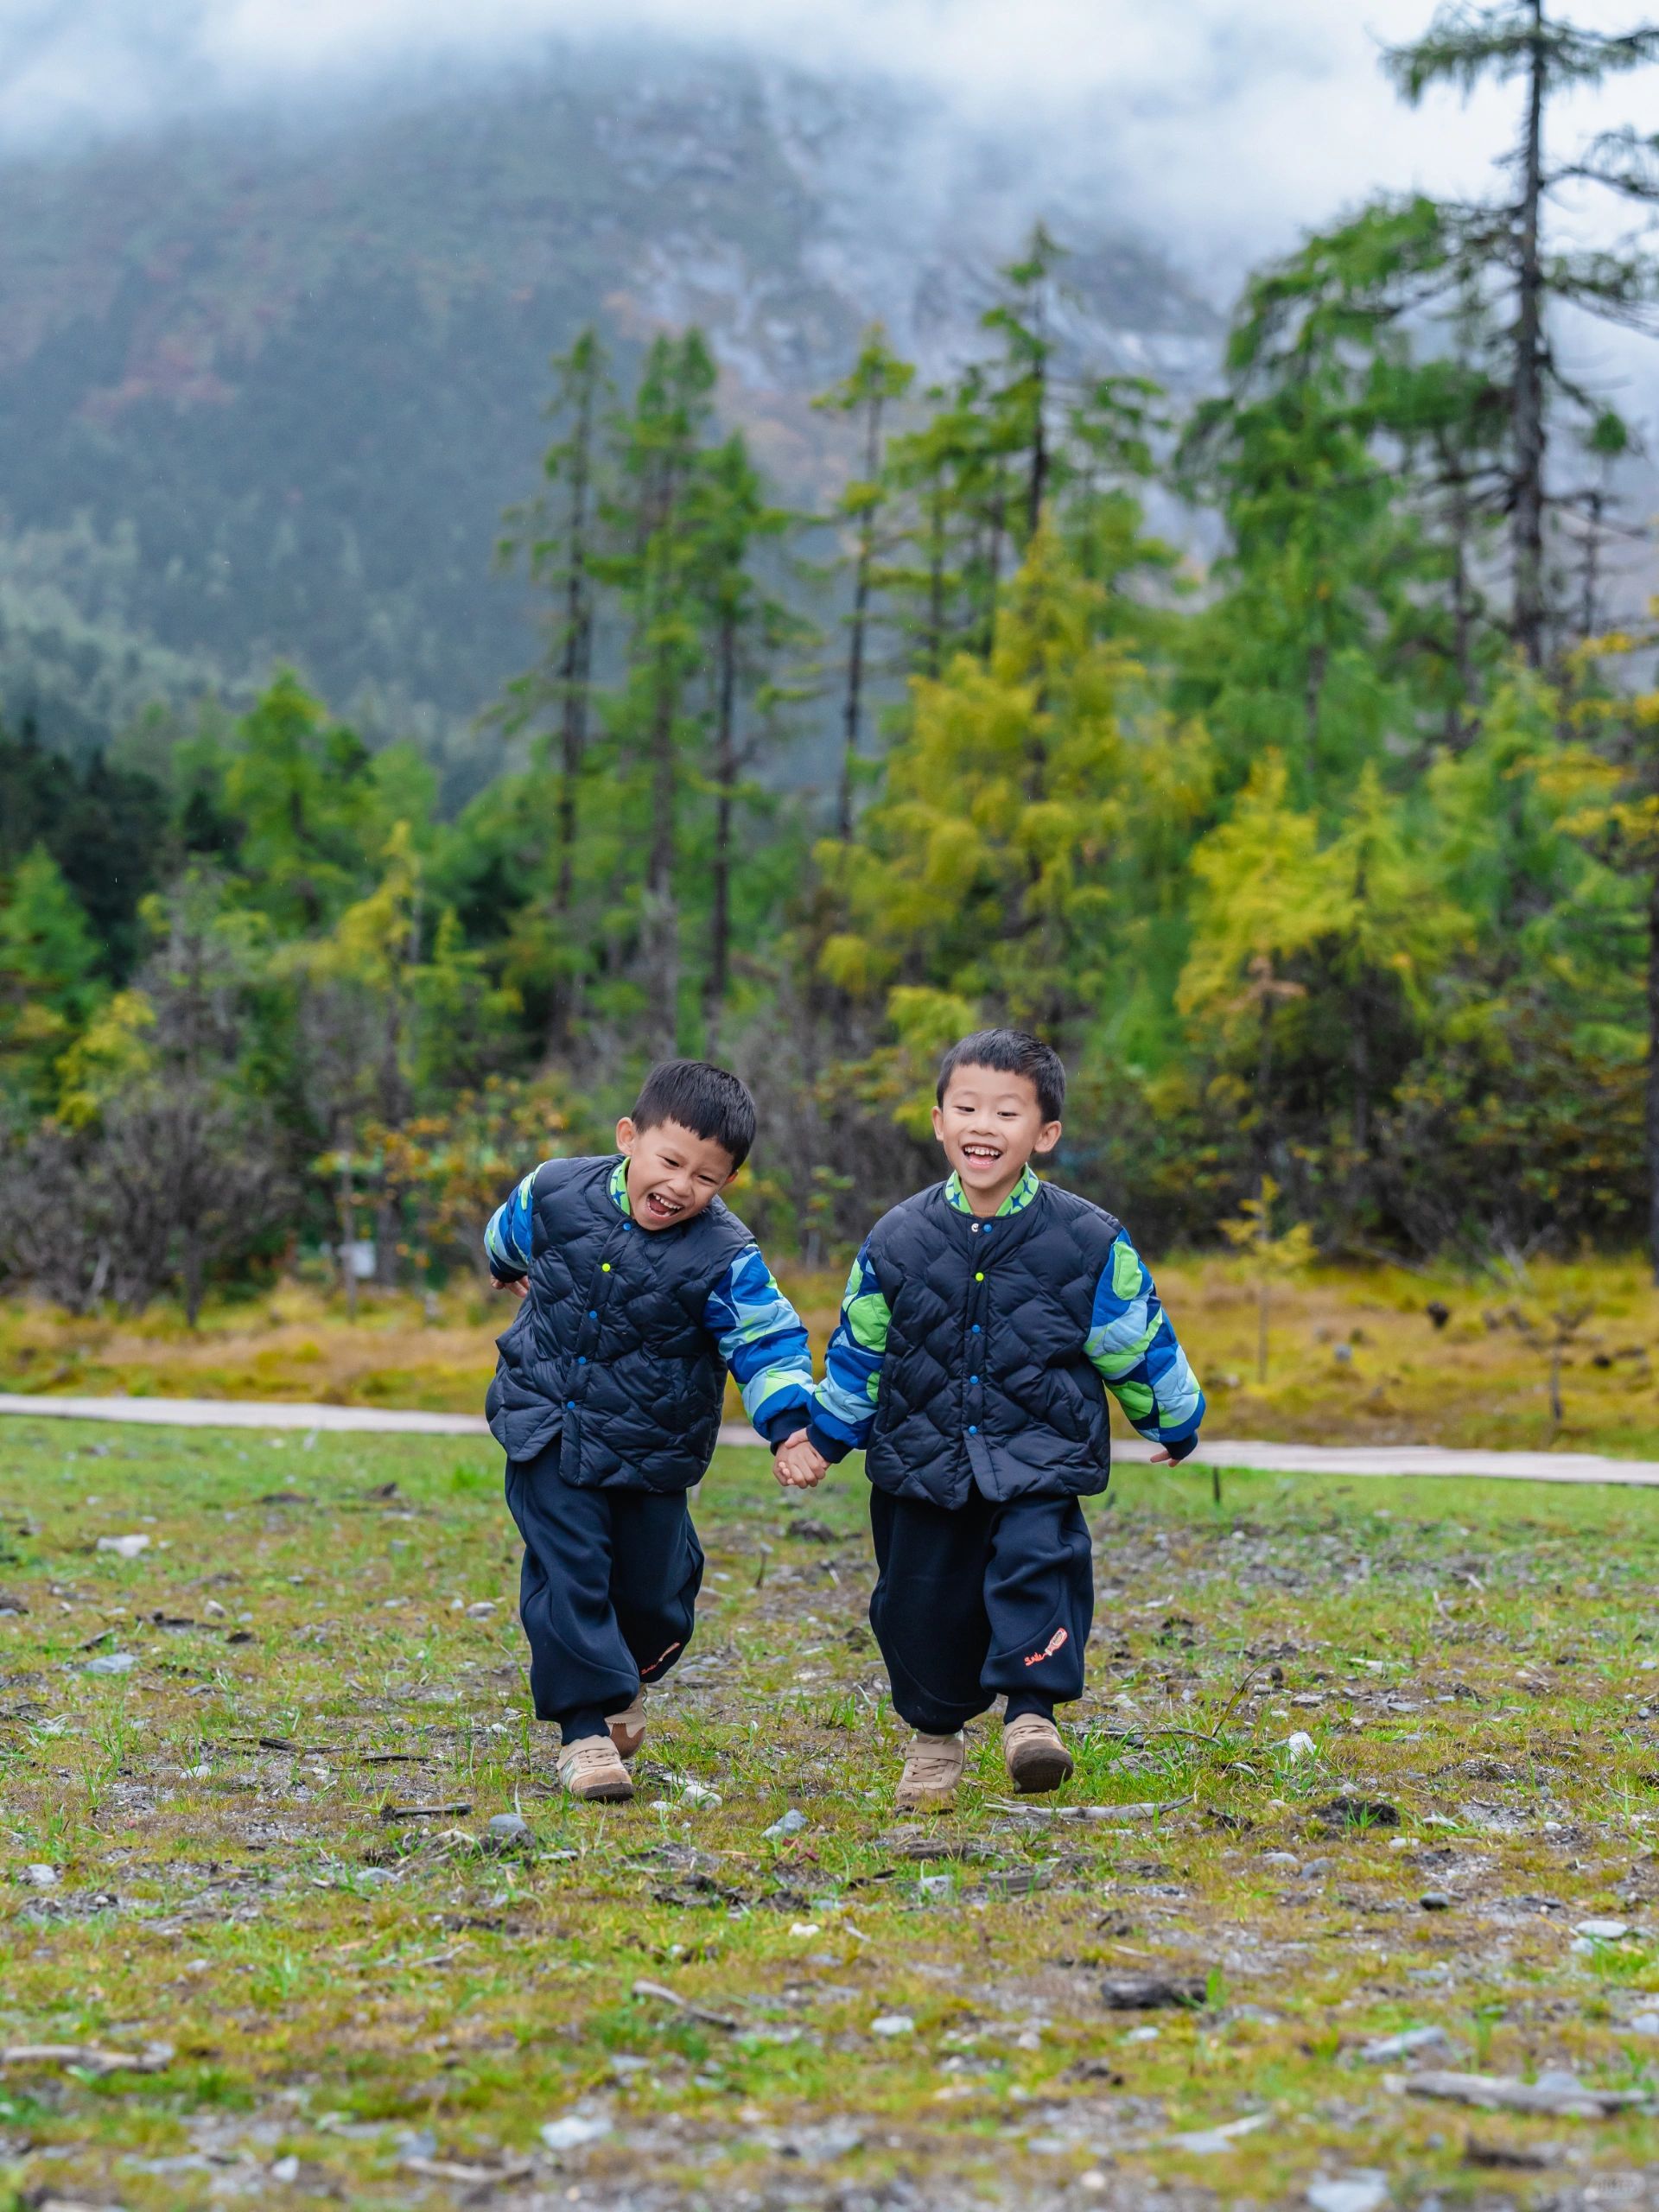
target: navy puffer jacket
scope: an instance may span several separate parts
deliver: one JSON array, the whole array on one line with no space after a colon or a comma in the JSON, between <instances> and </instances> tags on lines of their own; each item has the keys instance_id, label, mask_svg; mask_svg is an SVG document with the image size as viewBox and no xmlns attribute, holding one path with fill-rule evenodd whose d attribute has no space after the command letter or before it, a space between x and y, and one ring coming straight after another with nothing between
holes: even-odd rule
<instances>
[{"instance_id":1,"label":"navy puffer jacket","mask_svg":"<svg viewBox=\"0 0 1659 2212\"><path fill-rule=\"evenodd\" d=\"M499 1365L486 1402L491 1430L511 1459L528 1459L562 1435L560 1474L577 1486L683 1491L702 1479L717 1442L727 1369L703 1320L710 1295L752 1238L744 1224L718 1199L682 1225L644 1230L617 1206L608 1190L615 1159L550 1160L538 1171L531 1197L534 1227L529 1291L512 1326L498 1339Z\"/></svg>"},{"instance_id":2,"label":"navy puffer jacket","mask_svg":"<svg viewBox=\"0 0 1659 2212\"><path fill-rule=\"evenodd\" d=\"M1110 1423L1101 1378L1085 1353L1096 1286L1122 1226L1110 1214L1073 1193L1045 1184L1024 1209L988 1223L951 1206L940 1184L899 1205L874 1227L867 1249L891 1316L865 1470L874 1486L895 1495L957 1509L976 1487L991 1499L1097 1494L1110 1480Z\"/></svg>"}]
</instances>

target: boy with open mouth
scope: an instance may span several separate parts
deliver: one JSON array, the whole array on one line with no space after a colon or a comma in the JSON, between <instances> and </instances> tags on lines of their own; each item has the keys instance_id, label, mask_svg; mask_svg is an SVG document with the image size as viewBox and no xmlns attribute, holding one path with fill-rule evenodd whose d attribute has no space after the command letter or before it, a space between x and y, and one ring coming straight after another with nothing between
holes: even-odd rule
<instances>
[{"instance_id":1,"label":"boy with open mouth","mask_svg":"<svg viewBox=\"0 0 1659 2212\"><path fill-rule=\"evenodd\" d=\"M902 1203L878 1223L855 1260L810 1423L778 1452L779 1480L808 1487L847 1452L865 1447L878 1575L869 1611L899 1713L915 1732L898 1790L899 1810L949 1804L965 1767L964 1725L1004 1695L1003 1751L1008 1777L1020 1792L1048 1792L1068 1778L1073 1764L1054 1720L1056 1704L1080 1697L1093 1602L1090 1536L1078 1499L1104 1491L1110 1477L1109 1389L1161 1464L1183 1459L1195 1445L1205 1403L1145 1267L1120 1223L1099 1206L1039 1179L1030 1164L1059 1141L1065 1072L1055 1051L1032 1035L1005 1027L963 1038L944 1058L932 1122L950 1169L948 1179Z\"/></svg>"},{"instance_id":2,"label":"boy with open mouth","mask_svg":"<svg viewBox=\"0 0 1659 2212\"><path fill-rule=\"evenodd\" d=\"M506 1452L506 1500L524 1541L520 1600L536 1714L561 1728L557 1776L572 1795L592 1802L632 1797L629 1764L645 1739L645 1686L663 1677L690 1644L703 1563L686 1495L706 1472L717 1440L726 1376L735 1376L750 1421L775 1445L807 1415L812 1376L807 1333L745 1226L719 1196L749 1154L757 1127L753 1099L738 1077L705 1063L679 1059L656 1068L618 1128L616 1156L550 1160L527 1175L488 1223L485 1243L494 1281L521 1298L521 1312L503 1336L486 1408L492 1431Z\"/></svg>"}]
</instances>

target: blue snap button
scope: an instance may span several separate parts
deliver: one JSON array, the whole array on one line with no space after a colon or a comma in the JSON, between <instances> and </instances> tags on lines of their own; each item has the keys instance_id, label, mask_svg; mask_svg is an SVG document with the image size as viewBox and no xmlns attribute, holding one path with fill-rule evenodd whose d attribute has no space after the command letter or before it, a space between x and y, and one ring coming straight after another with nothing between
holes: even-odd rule
<instances>
[{"instance_id":1,"label":"blue snap button","mask_svg":"<svg viewBox=\"0 0 1659 2212\"><path fill-rule=\"evenodd\" d=\"M969 1434L978 1434L977 1425L970 1425L968 1431Z\"/></svg>"},{"instance_id":2,"label":"blue snap button","mask_svg":"<svg viewBox=\"0 0 1659 2212\"><path fill-rule=\"evenodd\" d=\"M573 1399L566 1402L566 1406L567 1409L574 1410L575 1407L575 1402Z\"/></svg>"},{"instance_id":3,"label":"blue snap button","mask_svg":"<svg viewBox=\"0 0 1659 2212\"><path fill-rule=\"evenodd\" d=\"M578 1365L584 1365L588 1363L586 1356L578 1356Z\"/></svg>"},{"instance_id":4,"label":"blue snap button","mask_svg":"<svg viewBox=\"0 0 1659 2212\"><path fill-rule=\"evenodd\" d=\"M976 1324L972 1325L971 1332L975 1334L982 1333L981 1325Z\"/></svg>"},{"instance_id":5,"label":"blue snap button","mask_svg":"<svg viewBox=\"0 0 1659 2212\"><path fill-rule=\"evenodd\" d=\"M975 1374L969 1376L970 1384L977 1385L979 1382L978 1375Z\"/></svg>"},{"instance_id":6,"label":"blue snap button","mask_svg":"<svg viewBox=\"0 0 1659 2212\"><path fill-rule=\"evenodd\" d=\"M596 1309L589 1309L588 1316L590 1319L598 1318Z\"/></svg>"}]
</instances>

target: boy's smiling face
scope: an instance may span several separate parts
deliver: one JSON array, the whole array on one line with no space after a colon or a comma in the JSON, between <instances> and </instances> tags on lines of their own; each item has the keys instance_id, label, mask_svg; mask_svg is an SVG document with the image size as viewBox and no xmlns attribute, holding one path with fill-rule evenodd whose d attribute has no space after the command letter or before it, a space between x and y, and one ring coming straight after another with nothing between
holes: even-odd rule
<instances>
[{"instance_id":1,"label":"boy's smiling face","mask_svg":"<svg viewBox=\"0 0 1659 2212\"><path fill-rule=\"evenodd\" d=\"M671 1120L639 1129L631 1117L624 1116L616 1126L617 1148L628 1158L626 1179L632 1217L645 1230L658 1230L693 1218L717 1196L736 1173L730 1155L717 1141L703 1137Z\"/></svg>"},{"instance_id":2,"label":"boy's smiling face","mask_svg":"<svg viewBox=\"0 0 1659 2212\"><path fill-rule=\"evenodd\" d=\"M942 1103L933 1109L933 1127L975 1214L990 1217L1014 1188L1033 1154L1050 1152L1061 1137L1062 1123L1046 1119L1031 1077L968 1064L953 1070Z\"/></svg>"}]
</instances>

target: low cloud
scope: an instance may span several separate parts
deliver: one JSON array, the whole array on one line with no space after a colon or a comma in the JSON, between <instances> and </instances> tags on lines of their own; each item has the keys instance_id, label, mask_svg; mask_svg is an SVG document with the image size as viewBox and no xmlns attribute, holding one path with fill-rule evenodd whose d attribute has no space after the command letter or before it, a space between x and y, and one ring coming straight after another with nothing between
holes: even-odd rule
<instances>
[{"instance_id":1,"label":"low cloud","mask_svg":"<svg viewBox=\"0 0 1659 2212\"><path fill-rule=\"evenodd\" d=\"M1397 102L1377 66L1381 47L1422 29L1430 0L1375 0L1363 14L1329 0L15 0L0 22L0 135L24 146L69 132L116 130L266 95L372 85L390 73L512 64L558 41L626 41L647 58L665 41L727 45L829 76L876 73L939 92L964 122L1030 148L1075 191L1097 181L1113 213L1179 246L1192 265L1223 267L1382 187L1478 190L1513 129L1514 98L1489 92L1465 106L1442 96L1415 114ZM1619 115L1652 109L1651 86L1617 88ZM1629 21L1629 9L1591 0L1579 12L1613 28Z\"/></svg>"}]
</instances>

